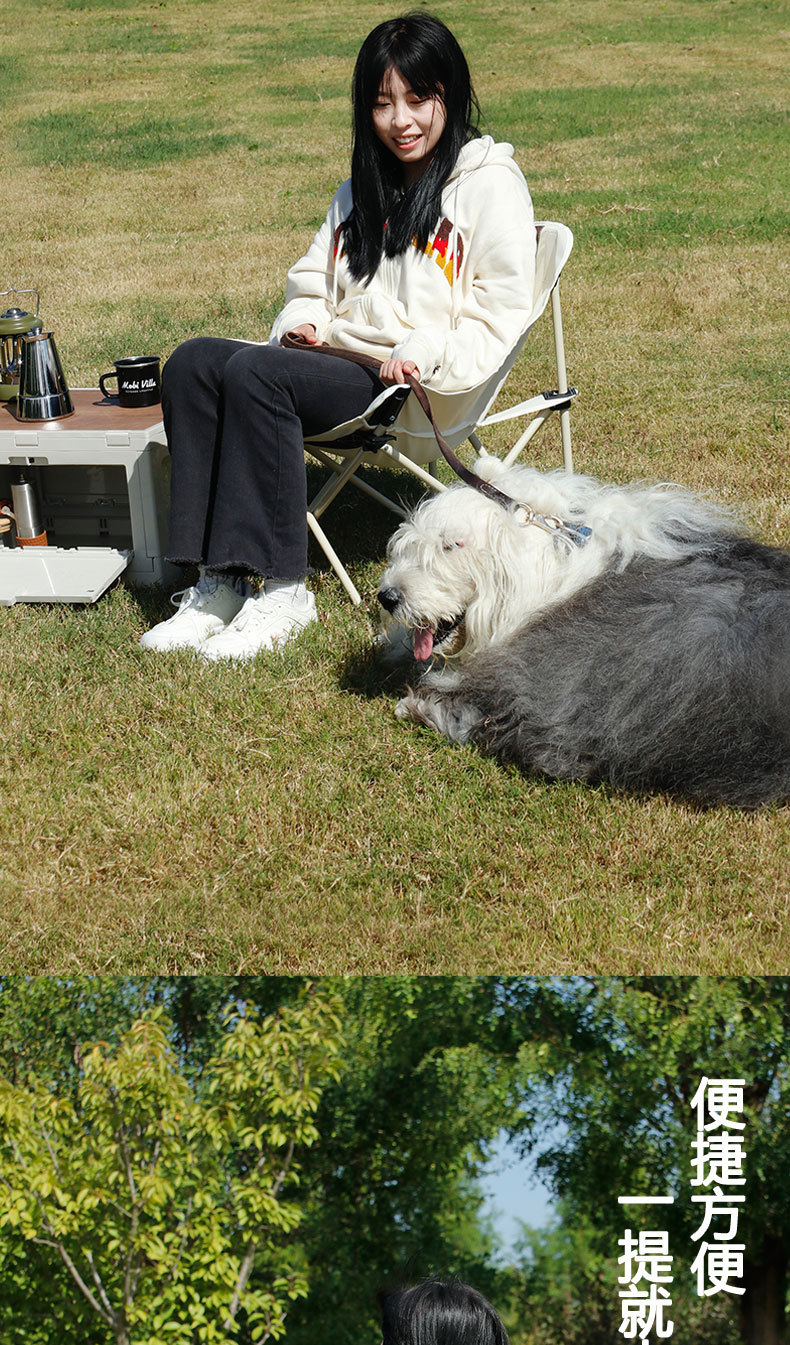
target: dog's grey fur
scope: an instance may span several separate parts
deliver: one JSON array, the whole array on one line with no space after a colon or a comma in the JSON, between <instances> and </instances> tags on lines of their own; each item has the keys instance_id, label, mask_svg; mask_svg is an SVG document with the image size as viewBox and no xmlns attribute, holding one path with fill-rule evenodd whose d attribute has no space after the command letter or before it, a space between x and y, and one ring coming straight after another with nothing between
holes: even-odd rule
<instances>
[{"instance_id":1,"label":"dog's grey fur","mask_svg":"<svg viewBox=\"0 0 790 1345\"><path fill-rule=\"evenodd\" d=\"M635 555L622 570L613 565L563 600L529 616L519 630L460 661L448 678L434 670L399 703L398 714L431 725L454 741L472 742L504 762L555 778L606 782L635 791L665 791L707 804L724 803L749 808L790 798L790 555L714 525L707 537L697 536L692 553L666 558Z\"/></svg>"},{"instance_id":2,"label":"dog's grey fur","mask_svg":"<svg viewBox=\"0 0 790 1345\"><path fill-rule=\"evenodd\" d=\"M410 714L459 742L471 741L502 761L557 778L608 782L633 790L667 790L708 803L721 802L752 808L790 795L790 556L750 541L720 539L715 550L684 562L641 561L591 584L566 605L550 610L506 641L471 660L454 689L415 689L407 698Z\"/></svg>"}]
</instances>

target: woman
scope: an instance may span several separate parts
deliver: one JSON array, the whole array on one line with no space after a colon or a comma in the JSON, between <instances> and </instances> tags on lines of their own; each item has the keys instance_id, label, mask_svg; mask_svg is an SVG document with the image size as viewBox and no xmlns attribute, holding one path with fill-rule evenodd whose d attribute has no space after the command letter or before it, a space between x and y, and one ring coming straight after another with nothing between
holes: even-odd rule
<instances>
[{"instance_id":1,"label":"woman","mask_svg":"<svg viewBox=\"0 0 790 1345\"><path fill-rule=\"evenodd\" d=\"M412 1287L386 1296L382 1304L382 1345L508 1345L508 1336L496 1311L484 1297L468 1285L455 1281L430 1280Z\"/></svg>"},{"instance_id":2,"label":"woman","mask_svg":"<svg viewBox=\"0 0 790 1345\"><path fill-rule=\"evenodd\" d=\"M301 632L316 619L315 600L306 586L307 544L304 438L358 417L378 395L414 376L427 386L439 428L451 439L453 428L468 423L470 406L490 400L506 370L511 350L528 325L535 265L535 236L530 195L509 146L477 135L476 102L464 53L444 23L420 11L381 23L363 42L353 76L354 137L351 178L340 187L308 252L288 273L285 307L275 321L269 345L200 337L177 348L164 368L163 412L172 461L169 560L199 566L198 584L174 596L177 613L141 637L144 649L195 648L207 659L247 659ZM378 372L279 346L284 333L295 333L308 342L366 353L381 361ZM424 415L409 399L398 420L406 433L425 436ZM264 580L259 591L251 592L249 576Z\"/></svg>"}]
</instances>

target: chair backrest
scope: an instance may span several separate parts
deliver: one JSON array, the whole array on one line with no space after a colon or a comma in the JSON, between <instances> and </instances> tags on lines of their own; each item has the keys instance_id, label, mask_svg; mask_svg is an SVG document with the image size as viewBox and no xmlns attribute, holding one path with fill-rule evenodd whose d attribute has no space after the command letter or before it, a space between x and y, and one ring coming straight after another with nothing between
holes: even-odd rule
<instances>
[{"instance_id":1,"label":"chair backrest","mask_svg":"<svg viewBox=\"0 0 790 1345\"><path fill-rule=\"evenodd\" d=\"M540 221L535 224L537 242L532 307L527 326L498 372L478 397L467 427L446 436L451 447L457 446L485 416L501 390L532 329L545 310L573 247L573 233L567 226L555 221Z\"/></svg>"},{"instance_id":2,"label":"chair backrest","mask_svg":"<svg viewBox=\"0 0 790 1345\"><path fill-rule=\"evenodd\" d=\"M573 247L573 233L565 224L553 221L536 222L537 245L536 265L531 321L532 325L543 312L549 300L551 292L558 280Z\"/></svg>"}]
</instances>

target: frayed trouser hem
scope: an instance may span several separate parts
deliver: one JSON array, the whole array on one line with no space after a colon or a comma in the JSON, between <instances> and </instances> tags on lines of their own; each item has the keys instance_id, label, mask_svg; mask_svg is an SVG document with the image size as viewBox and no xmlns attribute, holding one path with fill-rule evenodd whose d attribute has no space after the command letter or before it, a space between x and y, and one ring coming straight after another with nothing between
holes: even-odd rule
<instances>
[{"instance_id":1,"label":"frayed trouser hem","mask_svg":"<svg viewBox=\"0 0 790 1345\"><path fill-rule=\"evenodd\" d=\"M295 582L309 577L316 572L313 567L307 567L292 575L283 573L279 570L272 568L262 571L253 566L235 562L221 562L209 565L201 559L189 558L178 556L169 556L165 557L167 563L185 568L204 566L213 572L230 574L234 577L249 577L262 580L271 579L280 579Z\"/></svg>"}]
</instances>

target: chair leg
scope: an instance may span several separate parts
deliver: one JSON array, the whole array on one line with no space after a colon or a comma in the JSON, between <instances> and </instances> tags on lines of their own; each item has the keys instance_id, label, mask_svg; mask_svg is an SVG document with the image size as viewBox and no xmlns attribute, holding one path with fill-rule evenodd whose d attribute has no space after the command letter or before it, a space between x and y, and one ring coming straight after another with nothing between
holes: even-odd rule
<instances>
[{"instance_id":1,"label":"chair leg","mask_svg":"<svg viewBox=\"0 0 790 1345\"><path fill-rule=\"evenodd\" d=\"M314 515L309 510L306 517L309 528L352 601L353 605L361 605L362 600L360 594Z\"/></svg>"},{"instance_id":2,"label":"chair leg","mask_svg":"<svg viewBox=\"0 0 790 1345\"><path fill-rule=\"evenodd\" d=\"M415 462L391 446L384 446L377 452L382 456L388 458L396 463L434 491L439 492L446 490L446 485Z\"/></svg>"},{"instance_id":3,"label":"chair leg","mask_svg":"<svg viewBox=\"0 0 790 1345\"><path fill-rule=\"evenodd\" d=\"M547 409L533 418L517 441L502 460L505 466L509 466L516 460L527 445L552 413L552 409Z\"/></svg>"},{"instance_id":4,"label":"chair leg","mask_svg":"<svg viewBox=\"0 0 790 1345\"><path fill-rule=\"evenodd\" d=\"M558 391L565 392L568 388L559 289L559 280L551 293L552 320L558 383ZM563 465L568 472L573 471L570 425L570 410L566 409L560 413L561 434L563 454Z\"/></svg>"},{"instance_id":5,"label":"chair leg","mask_svg":"<svg viewBox=\"0 0 790 1345\"><path fill-rule=\"evenodd\" d=\"M362 603L361 596L319 522L318 517L344 486L350 482L402 518L409 516L405 510L356 476L356 470L363 458L376 458L378 465L390 461L407 470L425 485L438 492L448 489L443 482L388 444L379 447L374 455L370 450L359 451L342 464L330 457L331 445L326 445L327 454L316 445L306 444L305 449L334 473L324 484L308 507L306 517L309 528L355 606Z\"/></svg>"},{"instance_id":6,"label":"chair leg","mask_svg":"<svg viewBox=\"0 0 790 1345\"><path fill-rule=\"evenodd\" d=\"M341 464L331 463L335 475L327 479L312 501L310 507L315 517L319 517L333 500L356 470L364 458L364 451L360 450Z\"/></svg>"},{"instance_id":7,"label":"chair leg","mask_svg":"<svg viewBox=\"0 0 790 1345\"><path fill-rule=\"evenodd\" d=\"M563 466L569 472L573 472L573 461L571 445L570 422L570 410L566 409L560 413L560 420L563 454Z\"/></svg>"}]
</instances>

